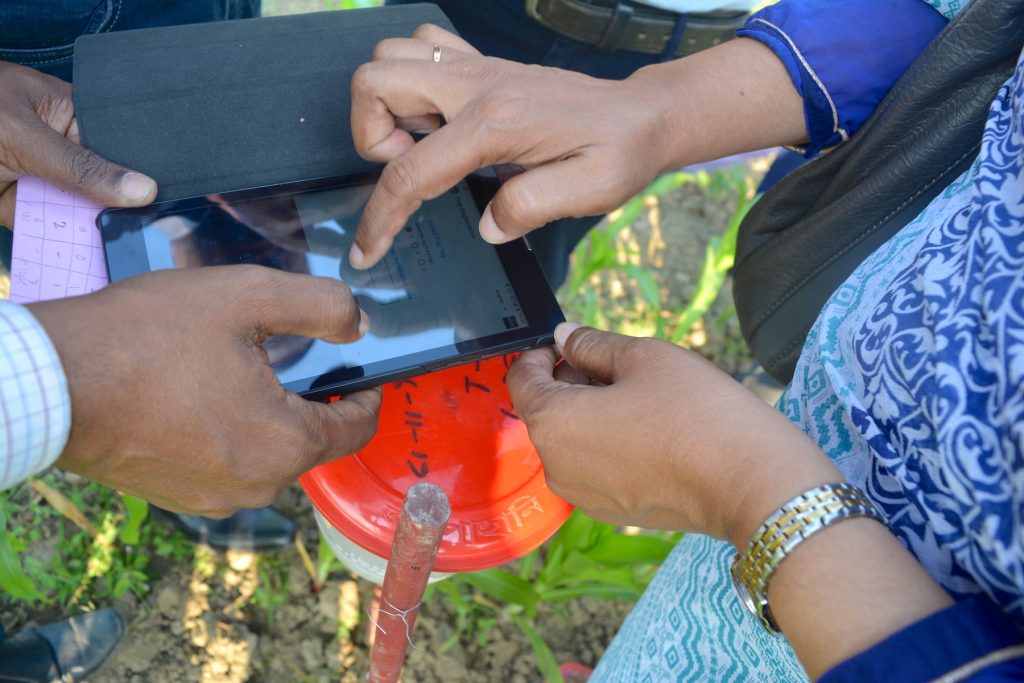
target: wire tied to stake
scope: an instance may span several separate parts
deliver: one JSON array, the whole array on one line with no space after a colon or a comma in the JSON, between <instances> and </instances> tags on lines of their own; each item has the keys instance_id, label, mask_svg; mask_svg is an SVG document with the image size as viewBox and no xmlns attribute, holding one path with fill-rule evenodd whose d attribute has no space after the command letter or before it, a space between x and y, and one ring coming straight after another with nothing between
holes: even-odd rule
<instances>
[{"instance_id":1,"label":"wire tied to stake","mask_svg":"<svg viewBox=\"0 0 1024 683\"><path fill-rule=\"evenodd\" d=\"M412 607L405 609L398 608L382 596L381 599L392 611L385 610L383 607L378 607L378 614L383 614L400 619L406 628L406 639L410 647L425 653L425 649L415 645L411 639L412 626L408 621L408 616L422 605L422 601L418 602ZM368 611L367 615L372 624L383 634L387 637L387 632L377 621L373 619L372 611Z\"/></svg>"}]
</instances>

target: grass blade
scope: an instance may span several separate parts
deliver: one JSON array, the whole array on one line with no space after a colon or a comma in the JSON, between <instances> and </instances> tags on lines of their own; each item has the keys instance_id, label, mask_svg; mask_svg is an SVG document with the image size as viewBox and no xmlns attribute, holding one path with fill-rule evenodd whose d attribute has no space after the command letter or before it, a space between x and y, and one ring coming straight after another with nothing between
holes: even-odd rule
<instances>
[{"instance_id":1,"label":"grass blade","mask_svg":"<svg viewBox=\"0 0 1024 683\"><path fill-rule=\"evenodd\" d=\"M24 550L15 547L15 542L13 538L7 531L7 518L2 505L0 505L0 587L15 599L33 602L37 600L45 601L45 597L39 590L35 583L26 575L21 566L19 550Z\"/></svg>"},{"instance_id":2,"label":"grass blade","mask_svg":"<svg viewBox=\"0 0 1024 683\"><path fill-rule=\"evenodd\" d=\"M520 615L510 615L513 621L525 635L534 653L537 667L545 678L545 683L566 683L559 669L558 664L550 648L532 625Z\"/></svg>"},{"instance_id":3,"label":"grass blade","mask_svg":"<svg viewBox=\"0 0 1024 683\"><path fill-rule=\"evenodd\" d=\"M605 566L633 566L639 564L661 564L677 544L672 541L651 536L628 536L619 534L602 540L597 545L583 553L587 558Z\"/></svg>"},{"instance_id":4,"label":"grass blade","mask_svg":"<svg viewBox=\"0 0 1024 683\"><path fill-rule=\"evenodd\" d=\"M467 573L459 576L458 580L471 586L498 600L508 603L522 606L528 615L532 616L535 612L538 601L538 595L532 584L509 571L501 569L491 569L478 572Z\"/></svg>"},{"instance_id":5,"label":"grass blade","mask_svg":"<svg viewBox=\"0 0 1024 683\"><path fill-rule=\"evenodd\" d=\"M122 493L122 502L127 512L127 518L120 527L119 536L122 543L126 545L138 545L141 525L148 516L149 504L144 499Z\"/></svg>"},{"instance_id":6,"label":"grass blade","mask_svg":"<svg viewBox=\"0 0 1024 683\"><path fill-rule=\"evenodd\" d=\"M67 519L83 530L94 536L97 534L97 530L75 504L62 493L51 487L40 479L33 478L29 480L31 487L41 495L55 509Z\"/></svg>"}]
</instances>

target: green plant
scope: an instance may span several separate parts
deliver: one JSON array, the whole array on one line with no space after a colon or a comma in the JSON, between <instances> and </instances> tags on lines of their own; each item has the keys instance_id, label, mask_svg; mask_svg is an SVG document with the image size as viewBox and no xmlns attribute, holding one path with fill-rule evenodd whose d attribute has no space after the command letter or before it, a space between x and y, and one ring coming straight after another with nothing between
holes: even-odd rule
<instances>
[{"instance_id":1,"label":"green plant","mask_svg":"<svg viewBox=\"0 0 1024 683\"><path fill-rule=\"evenodd\" d=\"M633 331L681 343L704 317L716 299L733 264L737 230L743 218L756 200L749 171L740 165L712 171L676 172L659 177L646 189L610 215L607 223L593 230L575 249L570 277L561 293L569 314L585 324L601 328ZM656 204L658 198L685 185L694 185L710 198L734 197L736 209L724 233L710 238L694 295L684 306L665 312L663 290L658 277L652 269L643 265L639 250L625 238L645 210ZM602 297L593 283L620 273L633 287L638 299L637 305L612 306L606 297Z\"/></svg>"},{"instance_id":2,"label":"green plant","mask_svg":"<svg viewBox=\"0 0 1024 683\"><path fill-rule=\"evenodd\" d=\"M680 343L692 329L696 322L702 319L716 299L734 262L737 236L740 224L757 200L759 196L745 197L741 193L737 207L724 234L720 236L712 236L706 248L705 259L695 293L686 307L678 313L674 329L669 339L674 343Z\"/></svg>"},{"instance_id":3,"label":"green plant","mask_svg":"<svg viewBox=\"0 0 1024 683\"><path fill-rule=\"evenodd\" d=\"M8 503L9 495L0 491L0 587L13 598L33 603L37 601L46 601L46 596L40 592L35 582L25 573L20 560L21 554L25 552L25 542L8 531Z\"/></svg>"},{"instance_id":4,"label":"green plant","mask_svg":"<svg viewBox=\"0 0 1024 683\"><path fill-rule=\"evenodd\" d=\"M456 613L457 635L486 633L501 618L508 619L523 632L531 646L539 670L549 682L562 681L553 655L532 624L541 605L563 602L585 596L601 599L636 600L679 538L679 534L642 535L624 533L613 526L596 521L577 511L572 514L549 544L521 559L517 571L501 568L453 576L448 585L439 584L436 590L447 596Z\"/></svg>"},{"instance_id":5,"label":"green plant","mask_svg":"<svg viewBox=\"0 0 1024 683\"><path fill-rule=\"evenodd\" d=\"M252 594L251 601L263 610L266 615L268 627L273 629L274 615L275 609L287 601L288 593L288 583L287 578L288 568L291 558L279 553L268 553L257 558L257 583Z\"/></svg>"},{"instance_id":6,"label":"green plant","mask_svg":"<svg viewBox=\"0 0 1024 683\"><path fill-rule=\"evenodd\" d=\"M149 591L153 570L151 563L153 556L164 556L180 562L192 554L192 546L180 534L147 522L148 504L137 498L126 496L95 483L71 484L58 475L52 473L0 493L0 598L25 601L31 604L53 605L72 611L115 600L128 592L143 598Z\"/></svg>"}]
</instances>

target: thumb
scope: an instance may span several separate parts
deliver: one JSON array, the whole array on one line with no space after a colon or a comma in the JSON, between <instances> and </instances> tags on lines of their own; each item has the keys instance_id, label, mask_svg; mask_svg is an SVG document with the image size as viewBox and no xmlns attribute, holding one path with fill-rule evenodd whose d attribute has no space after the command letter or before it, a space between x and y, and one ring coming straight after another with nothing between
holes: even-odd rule
<instances>
[{"instance_id":1,"label":"thumb","mask_svg":"<svg viewBox=\"0 0 1024 683\"><path fill-rule=\"evenodd\" d=\"M376 432L382 395L381 389L377 387L346 395L342 400L331 403L322 403L304 400L293 395L293 401L308 414L309 424L313 425L313 433L317 438L320 446L312 461L305 463L306 469L357 451L366 445Z\"/></svg>"},{"instance_id":2,"label":"thumb","mask_svg":"<svg viewBox=\"0 0 1024 683\"><path fill-rule=\"evenodd\" d=\"M246 331L261 341L268 336L295 335L338 343L352 342L362 337L370 327L370 319L358 306L348 286L339 280L287 272L260 266L236 266L221 266L226 281L242 291L234 302L227 297L231 310L241 314Z\"/></svg>"},{"instance_id":3,"label":"thumb","mask_svg":"<svg viewBox=\"0 0 1024 683\"><path fill-rule=\"evenodd\" d=\"M550 405L553 397L563 390L563 385L554 376L557 356L553 349L548 347L525 351L510 367L506 380L508 389L514 406L522 418L530 425L533 420Z\"/></svg>"},{"instance_id":4,"label":"thumb","mask_svg":"<svg viewBox=\"0 0 1024 683\"><path fill-rule=\"evenodd\" d=\"M555 330L556 345L566 361L585 374L604 384L611 384L620 379L639 363L645 361L644 345L651 341L584 327L576 323L562 323Z\"/></svg>"},{"instance_id":5,"label":"thumb","mask_svg":"<svg viewBox=\"0 0 1024 683\"><path fill-rule=\"evenodd\" d=\"M147 176L110 162L69 139L41 121L35 121L23 129L20 144L27 152L21 155L23 161L20 170L26 174L38 177L63 189L74 192L104 206L114 207L142 206L152 202L157 192L156 182Z\"/></svg>"}]
</instances>

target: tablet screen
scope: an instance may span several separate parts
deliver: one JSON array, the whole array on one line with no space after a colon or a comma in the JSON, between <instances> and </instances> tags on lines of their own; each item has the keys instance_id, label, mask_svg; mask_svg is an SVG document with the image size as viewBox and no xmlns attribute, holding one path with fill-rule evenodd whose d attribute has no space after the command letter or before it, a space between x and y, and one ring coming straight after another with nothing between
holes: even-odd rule
<instances>
[{"instance_id":1,"label":"tablet screen","mask_svg":"<svg viewBox=\"0 0 1024 683\"><path fill-rule=\"evenodd\" d=\"M251 263L344 280L372 321L368 335L353 344L340 345L297 337L276 337L265 344L275 370L284 386L301 393L329 378L342 379L395 369L397 358L406 364L449 357L485 346L487 342L531 333L529 319L498 249L479 238L479 205L465 181L435 199L424 203L397 236L385 257L368 271L353 270L346 259L373 184L355 184L269 196L245 196L244 192L172 203L141 221L137 230L127 230L123 240L140 231L149 269ZM112 277L125 252L116 248L116 240L107 240Z\"/></svg>"}]
</instances>

